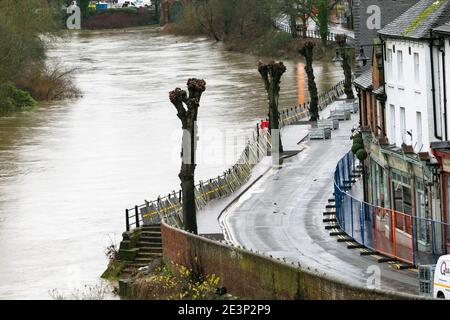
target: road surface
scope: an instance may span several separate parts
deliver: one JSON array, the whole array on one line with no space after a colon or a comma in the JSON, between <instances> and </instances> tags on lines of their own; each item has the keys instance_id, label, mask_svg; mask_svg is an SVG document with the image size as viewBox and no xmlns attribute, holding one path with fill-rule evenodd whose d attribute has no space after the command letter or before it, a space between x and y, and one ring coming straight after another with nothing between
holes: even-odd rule
<instances>
[{"instance_id":1,"label":"road surface","mask_svg":"<svg viewBox=\"0 0 450 320\"><path fill-rule=\"evenodd\" d=\"M360 256L359 250L348 250L346 243L338 243L336 237L331 237L323 222L323 213L332 193L333 175L337 162L351 149L350 131L357 121L358 115L353 115L350 121L340 122L340 130L333 131L331 140L304 141L300 146L304 149L296 156L286 160L281 169L272 169L257 182L228 209L222 217L229 239L236 244L280 258L285 258L289 262L299 263L304 267L325 273L355 285L366 286L371 273L366 273L371 268L379 268L381 289L403 292L413 294L417 294L417 274L410 270L396 270L388 263L380 264L372 257Z\"/></svg>"}]
</instances>

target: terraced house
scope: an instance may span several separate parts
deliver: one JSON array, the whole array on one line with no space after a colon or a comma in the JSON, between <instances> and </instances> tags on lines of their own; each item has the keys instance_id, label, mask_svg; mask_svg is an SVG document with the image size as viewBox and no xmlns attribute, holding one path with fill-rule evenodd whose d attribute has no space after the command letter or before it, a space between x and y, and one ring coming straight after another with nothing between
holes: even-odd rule
<instances>
[{"instance_id":1,"label":"terraced house","mask_svg":"<svg viewBox=\"0 0 450 320\"><path fill-rule=\"evenodd\" d=\"M401 241L407 250L411 250L414 262L423 264L432 262L436 257L449 251L450 247L449 233L450 207L447 197L450 192L450 145L448 134L447 97L449 93L446 82L450 75L449 62L450 49L449 44L450 0L421 0L416 4L378 32L373 51L372 68L356 79L355 84L359 92L361 116L360 123L369 156L365 164L365 197L366 201L380 207L388 208L395 212L405 213L389 221L386 231L396 241Z\"/></svg>"}]
</instances>

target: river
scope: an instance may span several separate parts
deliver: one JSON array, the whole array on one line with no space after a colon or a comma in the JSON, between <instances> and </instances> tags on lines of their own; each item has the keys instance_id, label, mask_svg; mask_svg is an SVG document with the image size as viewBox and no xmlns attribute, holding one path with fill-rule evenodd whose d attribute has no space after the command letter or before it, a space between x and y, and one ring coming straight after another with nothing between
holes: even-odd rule
<instances>
[{"instance_id":1,"label":"river","mask_svg":"<svg viewBox=\"0 0 450 320\"><path fill-rule=\"evenodd\" d=\"M58 60L69 68L75 68L74 81L83 94L81 98L42 105L35 110L0 119L0 299L50 299L49 290L56 289L66 294L99 283L99 277L108 264L103 250L113 241L119 243L125 227L124 209L170 191L179 189L178 171L181 134L180 123L174 108L168 100L168 92L178 86L184 88L188 77L205 78L207 85L199 112L199 162L196 179L205 179L220 174L234 163L243 148L245 137L267 113L267 101L262 82L256 68L259 57L225 51L221 44L204 39L163 35L153 28L136 28L128 30L75 32L54 44L49 53L49 61ZM305 75L302 62L286 61L287 71L282 80L280 106L287 107L308 99ZM316 78L320 93L342 79L342 70L329 62L315 65Z\"/></svg>"}]
</instances>

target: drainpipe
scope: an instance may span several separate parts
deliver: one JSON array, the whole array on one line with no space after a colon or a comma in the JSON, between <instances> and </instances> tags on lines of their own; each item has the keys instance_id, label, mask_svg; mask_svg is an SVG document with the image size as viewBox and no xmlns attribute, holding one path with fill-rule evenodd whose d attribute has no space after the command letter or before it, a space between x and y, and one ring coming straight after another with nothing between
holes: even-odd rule
<instances>
[{"instance_id":1,"label":"drainpipe","mask_svg":"<svg viewBox=\"0 0 450 320\"><path fill-rule=\"evenodd\" d=\"M430 45L429 43L430 49L431 70L432 90L431 88L432 93L433 107L433 116L434 134L435 138L436 138L442 141L442 136L439 136L438 132L437 131L437 122L436 101L435 92L436 90L435 85L434 64L433 43L433 34L431 29L430 32Z\"/></svg>"},{"instance_id":2,"label":"drainpipe","mask_svg":"<svg viewBox=\"0 0 450 320\"><path fill-rule=\"evenodd\" d=\"M445 141L449 140L448 139L448 135L447 116L447 100L446 81L446 68L445 55L445 51L443 47L442 47L438 50L441 52L442 56L442 66L443 72L442 70L443 78L443 89L444 109L444 119L445 137Z\"/></svg>"},{"instance_id":3,"label":"drainpipe","mask_svg":"<svg viewBox=\"0 0 450 320\"><path fill-rule=\"evenodd\" d=\"M381 102L382 122L382 129L383 137L385 138L387 137L386 128L386 110L385 112L387 98L386 97L386 85L385 68L386 48L384 39L380 36L379 35L380 42L381 40L382 56L382 63L383 77L383 81L382 85L384 90L383 97Z\"/></svg>"}]
</instances>

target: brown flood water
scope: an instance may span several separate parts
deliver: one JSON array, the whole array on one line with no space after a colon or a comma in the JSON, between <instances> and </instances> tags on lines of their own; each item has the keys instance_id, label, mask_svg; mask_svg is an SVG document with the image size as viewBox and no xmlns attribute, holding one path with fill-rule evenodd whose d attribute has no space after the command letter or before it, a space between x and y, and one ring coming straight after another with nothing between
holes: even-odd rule
<instances>
[{"instance_id":1,"label":"brown flood water","mask_svg":"<svg viewBox=\"0 0 450 320\"><path fill-rule=\"evenodd\" d=\"M159 34L155 29L138 28L125 30L72 33L68 38L54 45L49 54L50 59L56 58L70 68L76 68L75 81L84 94L81 98L44 105L35 110L0 119L0 299L49 299L48 291L57 287L61 292L69 293L86 285L96 285L107 264L103 249L114 239L118 244L125 227L124 209L155 198L160 194L179 189L178 172L180 164L179 156L181 135L180 124L174 108L168 100L168 92L178 86L185 88L186 80L191 77L205 78L207 85L199 111L200 133L197 179L206 179L220 174L234 163L243 148L245 137L267 112L267 102L262 83L256 68L258 57L224 51L221 45L205 39L182 38ZM287 71L282 80L281 106L286 107L308 100L305 75L302 64L287 61ZM316 78L320 93L343 78L341 70L330 63L315 65Z\"/></svg>"}]
</instances>

